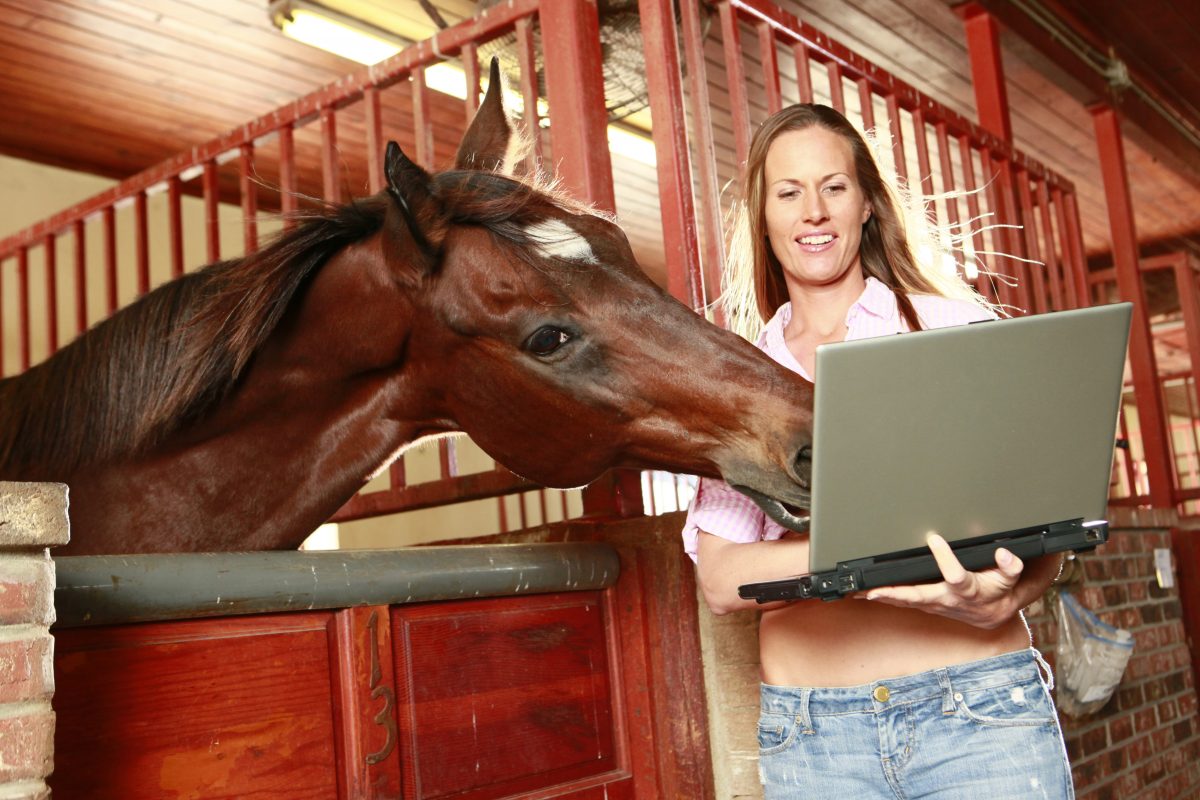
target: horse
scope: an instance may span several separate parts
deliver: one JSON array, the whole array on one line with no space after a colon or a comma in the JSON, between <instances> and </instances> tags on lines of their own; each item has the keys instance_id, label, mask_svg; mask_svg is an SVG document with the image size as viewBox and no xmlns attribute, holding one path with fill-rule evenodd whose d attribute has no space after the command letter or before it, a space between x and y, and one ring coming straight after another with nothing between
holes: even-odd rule
<instances>
[{"instance_id":1,"label":"horse","mask_svg":"<svg viewBox=\"0 0 1200 800\"><path fill-rule=\"evenodd\" d=\"M386 189L370 197L314 209L260 250L243 258L217 262L159 287L85 333L41 364L0 382L0 479L63 482L69 485L72 536L62 555L295 548L406 447L432 435L465 432L490 456L519 475L549 487L581 487L612 467L650 468L722 478L754 498L777 519L798 528L794 508L807 506L810 471L812 386L737 336L709 323L647 279L615 221L527 176L518 179L506 168L515 138L493 63L491 84L447 171L427 173L389 141L384 160Z\"/></svg>"}]
</instances>

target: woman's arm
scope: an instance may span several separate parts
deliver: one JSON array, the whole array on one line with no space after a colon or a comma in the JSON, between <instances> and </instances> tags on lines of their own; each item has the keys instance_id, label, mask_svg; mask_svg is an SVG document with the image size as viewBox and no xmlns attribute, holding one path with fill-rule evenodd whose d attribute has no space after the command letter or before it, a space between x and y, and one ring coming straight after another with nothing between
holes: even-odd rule
<instances>
[{"instance_id":1,"label":"woman's arm","mask_svg":"<svg viewBox=\"0 0 1200 800\"><path fill-rule=\"evenodd\" d=\"M732 541L701 531L698 536L697 579L708 606L714 614L721 615L740 610L752 608L762 610L782 606L785 601L760 604L753 600L744 600L738 596L738 586L749 583L773 580L803 574L808 571L808 535L788 534L783 539L742 543Z\"/></svg>"},{"instance_id":2,"label":"woman's arm","mask_svg":"<svg viewBox=\"0 0 1200 800\"><path fill-rule=\"evenodd\" d=\"M908 607L958 620L981 628L992 629L999 627L1043 594L1060 573L1063 559L1061 553L1043 556L1030 562L1027 569L1020 558L1003 548L996 550L996 567L976 572L966 571L942 536L932 536L929 544L944 578L942 583L907 586L883 587L871 590L857 597L903 607Z\"/></svg>"}]
</instances>

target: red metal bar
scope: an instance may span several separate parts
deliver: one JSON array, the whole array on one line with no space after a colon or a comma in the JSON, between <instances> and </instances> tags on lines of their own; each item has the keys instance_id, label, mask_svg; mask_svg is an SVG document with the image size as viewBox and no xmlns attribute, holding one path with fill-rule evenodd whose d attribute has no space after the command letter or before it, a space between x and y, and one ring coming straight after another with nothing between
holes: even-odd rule
<instances>
[{"instance_id":1,"label":"red metal bar","mask_svg":"<svg viewBox=\"0 0 1200 800\"><path fill-rule=\"evenodd\" d=\"M730 4L724 3L719 6L728 90L732 120L737 168L740 176L745 166L748 155L751 128L738 18L736 12Z\"/></svg>"},{"instance_id":2,"label":"red metal bar","mask_svg":"<svg viewBox=\"0 0 1200 800\"><path fill-rule=\"evenodd\" d=\"M960 219L958 211L958 198L955 191L955 181L953 173L952 156L947 129L945 123L939 121L935 127L939 160L941 171L942 191L946 196L944 202L949 229L956 235L961 234Z\"/></svg>"},{"instance_id":3,"label":"red metal bar","mask_svg":"<svg viewBox=\"0 0 1200 800\"><path fill-rule=\"evenodd\" d=\"M973 153L969 137L964 135L958 138L963 177L964 192L967 204L969 232L976 265L983 263L980 254L985 248L984 237L981 227L983 223L980 217L979 193L976 180ZM999 302L997 289L991 276L981 271L975 282L976 290L991 302ZM990 265L984 264L984 268L990 270Z\"/></svg>"},{"instance_id":4,"label":"red metal bar","mask_svg":"<svg viewBox=\"0 0 1200 800\"><path fill-rule=\"evenodd\" d=\"M552 115L551 141L552 155L565 189L607 211L615 211L611 162L607 141L604 87L597 6L586 0L559 0L543 4L539 11L548 101Z\"/></svg>"},{"instance_id":5,"label":"red metal bar","mask_svg":"<svg viewBox=\"0 0 1200 800\"><path fill-rule=\"evenodd\" d=\"M776 44L773 27L764 22L759 22L756 26L758 35L760 54L760 61L763 83L766 93L768 114L773 114L782 108L782 98Z\"/></svg>"},{"instance_id":6,"label":"red metal bar","mask_svg":"<svg viewBox=\"0 0 1200 800\"><path fill-rule=\"evenodd\" d=\"M1177 290L1183 317L1190 362L1190 373L1195 391L1200 393L1200 290L1197 285L1197 272L1187 254L1181 254L1173 268ZM1191 415L1193 431L1195 431L1197 415L1193 411ZM1197 442L1196 449L1200 454L1200 442Z\"/></svg>"},{"instance_id":7,"label":"red metal bar","mask_svg":"<svg viewBox=\"0 0 1200 800\"><path fill-rule=\"evenodd\" d=\"M699 0L681 0L681 24L687 68L688 91L686 95L693 120L692 135L699 173L698 184L701 200L701 216L699 222L703 236L702 249L703 257L702 262L704 290L702 296L705 303L710 302L719 293L724 266L723 224L712 127L703 33L700 28ZM717 308L716 323L723 326L723 320Z\"/></svg>"},{"instance_id":8,"label":"red metal bar","mask_svg":"<svg viewBox=\"0 0 1200 800\"><path fill-rule=\"evenodd\" d=\"M332 107L322 109L320 113L321 147L320 145L323 183L323 197L328 203L341 203L341 182L339 178L339 167L337 143L337 120L335 111Z\"/></svg>"},{"instance_id":9,"label":"red metal bar","mask_svg":"<svg viewBox=\"0 0 1200 800\"><path fill-rule=\"evenodd\" d=\"M889 130L892 140L894 170L898 178L902 181L907 181L908 177L901 122L899 101L897 95L889 92L885 97L889 121Z\"/></svg>"},{"instance_id":10,"label":"red metal bar","mask_svg":"<svg viewBox=\"0 0 1200 800\"><path fill-rule=\"evenodd\" d=\"M1004 253L1015 257L1011 262L1010 268L1016 279L1015 296L1017 305L1027 313L1031 308L1030 286L1028 265L1022 260L1025 256L1024 244L1019 231L1013 228L1005 228L1001 239L1007 243ZM1017 211L1014 186L1016 180L1013 167L1008 161L1001 161L998 165L997 182L1001 204L999 218L1002 224L1023 227L1022 220Z\"/></svg>"},{"instance_id":11,"label":"red metal bar","mask_svg":"<svg viewBox=\"0 0 1200 800\"><path fill-rule=\"evenodd\" d=\"M1076 199L1076 193L1072 190L1063 192L1066 210L1068 229L1072 243L1073 267L1073 276L1075 280L1078 295L1083 298L1087 298L1086 287L1088 270L1082 236L1082 227Z\"/></svg>"},{"instance_id":12,"label":"red metal bar","mask_svg":"<svg viewBox=\"0 0 1200 800\"><path fill-rule=\"evenodd\" d=\"M526 494L518 494L517 496L519 515L519 529L523 530L529 527L527 510L526 505Z\"/></svg>"},{"instance_id":13,"label":"red metal bar","mask_svg":"<svg viewBox=\"0 0 1200 800\"><path fill-rule=\"evenodd\" d=\"M31 344L29 286L28 271L28 250L25 246L17 249L18 328L20 337L20 370L24 371L29 369L31 362Z\"/></svg>"},{"instance_id":14,"label":"red metal bar","mask_svg":"<svg viewBox=\"0 0 1200 800\"><path fill-rule=\"evenodd\" d=\"M1091 107L1112 234L1114 263L1116 267L1118 289L1122 299L1134 303L1133 318L1129 344L1129 355L1139 419L1139 423L1149 480L1152 506L1163 508L1173 506L1173 489L1169 449L1166 441L1167 421L1164 414L1161 392L1156 376L1157 369L1144 289L1140 274L1138 245L1132 205L1130 197L1119 121L1111 106L1100 105Z\"/></svg>"},{"instance_id":15,"label":"red metal bar","mask_svg":"<svg viewBox=\"0 0 1200 800\"><path fill-rule=\"evenodd\" d=\"M284 229L292 228L294 222L290 215L295 213L298 207L296 191L296 180L294 138L294 131L291 125L285 125L279 129L280 172L279 176L281 211L284 216Z\"/></svg>"},{"instance_id":16,"label":"red metal bar","mask_svg":"<svg viewBox=\"0 0 1200 800\"><path fill-rule=\"evenodd\" d=\"M207 261L211 263L220 259L219 203L219 186L216 160L205 161L202 179L205 219Z\"/></svg>"},{"instance_id":17,"label":"red metal bar","mask_svg":"<svg viewBox=\"0 0 1200 800\"><path fill-rule=\"evenodd\" d=\"M870 81L865 78L859 78L857 82L859 91L860 111L864 130L870 130L875 127L874 111L873 104L873 96Z\"/></svg>"},{"instance_id":18,"label":"red metal bar","mask_svg":"<svg viewBox=\"0 0 1200 800\"><path fill-rule=\"evenodd\" d=\"M58 349L57 253L56 246L56 236L52 234L47 234L43 241L47 319L47 336L48 354L54 354Z\"/></svg>"},{"instance_id":19,"label":"red metal bar","mask_svg":"<svg viewBox=\"0 0 1200 800\"><path fill-rule=\"evenodd\" d=\"M667 262L667 289L674 297L698 310L705 306L705 288L698 242L689 151L673 4L670 0L639 0L640 17L645 58L647 86L652 116L665 255Z\"/></svg>"},{"instance_id":20,"label":"red metal bar","mask_svg":"<svg viewBox=\"0 0 1200 800\"><path fill-rule=\"evenodd\" d=\"M1063 310L1067 308L1063 287L1063 280L1053 228L1053 219L1051 210L1049 193L1044 179L1039 178L1036 182L1036 192L1044 249L1046 268L1049 274L1052 306L1056 310Z\"/></svg>"},{"instance_id":21,"label":"red metal bar","mask_svg":"<svg viewBox=\"0 0 1200 800\"><path fill-rule=\"evenodd\" d=\"M836 62L830 62L826 64L828 73L831 101L831 106L841 113L845 115L845 104L842 67Z\"/></svg>"},{"instance_id":22,"label":"red metal bar","mask_svg":"<svg viewBox=\"0 0 1200 800\"><path fill-rule=\"evenodd\" d=\"M463 45L460 55L466 82L466 93L465 104L467 123L471 122L479 106L480 84L480 72L477 53L477 46L473 41Z\"/></svg>"},{"instance_id":23,"label":"red metal bar","mask_svg":"<svg viewBox=\"0 0 1200 800\"><path fill-rule=\"evenodd\" d=\"M928 149L925 113L920 107L912 111L912 120L914 132L914 141L917 153L918 170L923 194L925 198L924 205L926 210L936 221L936 205L929 199L935 194L930 157Z\"/></svg>"},{"instance_id":24,"label":"red metal bar","mask_svg":"<svg viewBox=\"0 0 1200 800\"><path fill-rule=\"evenodd\" d=\"M446 480L455 477L456 470L453 465L454 460L452 456L452 443L450 439L443 437L438 442L439 469L441 479Z\"/></svg>"},{"instance_id":25,"label":"red metal bar","mask_svg":"<svg viewBox=\"0 0 1200 800\"><path fill-rule=\"evenodd\" d=\"M178 176L173 176L167 180L168 220L168 233L171 269L171 274L174 279L182 276L184 269L184 250L182 216L182 182Z\"/></svg>"},{"instance_id":26,"label":"red metal bar","mask_svg":"<svg viewBox=\"0 0 1200 800\"><path fill-rule=\"evenodd\" d=\"M538 86L536 70L536 57L532 21L528 18L522 18L515 23L516 46L520 71L521 92L524 103L524 117L525 131L532 145L532 155L535 165L540 164L543 158L541 129L539 125L538 96Z\"/></svg>"},{"instance_id":27,"label":"red metal bar","mask_svg":"<svg viewBox=\"0 0 1200 800\"><path fill-rule=\"evenodd\" d=\"M496 498L498 511L500 532L504 533L509 531L509 525L506 504L507 499L504 495Z\"/></svg>"},{"instance_id":28,"label":"red metal bar","mask_svg":"<svg viewBox=\"0 0 1200 800\"><path fill-rule=\"evenodd\" d=\"M547 496L547 489L545 488L538 490L537 494L539 505L540 514L541 514L540 524L544 525L548 523Z\"/></svg>"},{"instance_id":29,"label":"red metal bar","mask_svg":"<svg viewBox=\"0 0 1200 800\"><path fill-rule=\"evenodd\" d=\"M1022 169L1017 169L1015 176L1020 206L1020 217L1023 222L1025 256L1034 262L1041 262L1032 199L1029 186L1029 175ZM1034 313L1043 313L1048 310L1046 289L1045 266L1040 264L1027 264L1027 272L1031 277L1032 306Z\"/></svg>"},{"instance_id":30,"label":"red metal bar","mask_svg":"<svg viewBox=\"0 0 1200 800\"><path fill-rule=\"evenodd\" d=\"M104 237L105 280L106 284L107 314L111 315L115 312L118 306L117 268L115 214L113 206L105 206L102 211L102 221Z\"/></svg>"},{"instance_id":31,"label":"red metal bar","mask_svg":"<svg viewBox=\"0 0 1200 800\"><path fill-rule=\"evenodd\" d=\"M797 86L800 103L811 103L815 100L811 80L811 66L809 60L807 45L798 42L792 46L795 61Z\"/></svg>"},{"instance_id":32,"label":"red metal bar","mask_svg":"<svg viewBox=\"0 0 1200 800\"><path fill-rule=\"evenodd\" d=\"M986 150L981 150L979 154L983 181L988 202L988 208L991 215L988 219L988 223L993 225L1002 223L1001 199L997 176L993 168L990 153ZM1011 262L1006 262L1003 266L1004 271L996 289L997 300L1005 306L1019 306L1014 290L1005 279L1012 268ZM987 232L992 244L991 250L995 253L1009 253L1010 249L1007 244L1006 232L1004 228L994 228ZM996 264L992 267L999 272L1000 265Z\"/></svg>"},{"instance_id":33,"label":"red metal bar","mask_svg":"<svg viewBox=\"0 0 1200 800\"><path fill-rule=\"evenodd\" d=\"M406 484L406 467L403 453L389 465L389 485L391 489L403 488Z\"/></svg>"},{"instance_id":34,"label":"red metal bar","mask_svg":"<svg viewBox=\"0 0 1200 800\"><path fill-rule=\"evenodd\" d=\"M416 156L416 163L427 169L432 169L434 157L434 147L432 139L432 127L429 91L425 78L424 67L413 69L411 76L414 133Z\"/></svg>"},{"instance_id":35,"label":"red metal bar","mask_svg":"<svg viewBox=\"0 0 1200 800\"><path fill-rule=\"evenodd\" d=\"M980 124L1007 142L1012 142L1011 123L1007 98L999 36L999 28L994 18L976 2L970 2L954 7L962 18L965 27L978 115Z\"/></svg>"},{"instance_id":36,"label":"red metal bar","mask_svg":"<svg viewBox=\"0 0 1200 800\"><path fill-rule=\"evenodd\" d=\"M1078 231L1072 231L1069 221L1064 194L1062 190L1055 188L1050 191L1061 243L1065 298L1069 308L1078 308L1090 305L1090 296L1085 282L1081 292L1076 277L1076 257L1074 251L1081 244L1075 237Z\"/></svg>"},{"instance_id":37,"label":"red metal bar","mask_svg":"<svg viewBox=\"0 0 1200 800\"><path fill-rule=\"evenodd\" d=\"M239 178L244 241L243 245L244 255L250 255L258 250L257 209L257 185L254 174L255 166L254 143L245 143L239 149Z\"/></svg>"},{"instance_id":38,"label":"red metal bar","mask_svg":"<svg viewBox=\"0 0 1200 800\"><path fill-rule=\"evenodd\" d=\"M366 141L366 160L368 184L368 191L372 194L382 191L385 183L383 160L385 145L385 139L382 128L382 122L380 90L375 87L368 87L364 92L363 100L365 113Z\"/></svg>"},{"instance_id":39,"label":"red metal bar","mask_svg":"<svg viewBox=\"0 0 1200 800\"><path fill-rule=\"evenodd\" d=\"M149 292L150 284L149 244L149 230L147 200L146 192L142 191L134 194L135 224L135 247L138 296L143 295Z\"/></svg>"},{"instance_id":40,"label":"red metal bar","mask_svg":"<svg viewBox=\"0 0 1200 800\"><path fill-rule=\"evenodd\" d=\"M76 220L72 227L74 244L75 300L76 334L80 334L88 328L87 315L86 235L85 224L82 220ZM0 309L4 308L2 302L0 302Z\"/></svg>"}]
</instances>

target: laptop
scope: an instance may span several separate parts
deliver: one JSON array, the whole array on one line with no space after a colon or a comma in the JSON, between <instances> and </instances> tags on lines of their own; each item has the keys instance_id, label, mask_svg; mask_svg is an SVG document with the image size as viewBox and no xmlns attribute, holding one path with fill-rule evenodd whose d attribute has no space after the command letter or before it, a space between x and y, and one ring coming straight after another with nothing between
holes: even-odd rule
<instances>
[{"instance_id":1,"label":"laptop","mask_svg":"<svg viewBox=\"0 0 1200 800\"><path fill-rule=\"evenodd\" d=\"M739 586L740 597L761 602L819 597L828 600L878 586L940 580L940 573L926 543L930 533L942 534L968 569L992 567L996 548L1003 546L1023 559L1054 552L1090 550L1108 539L1106 513L1132 304L1122 303L818 346L816 351L809 575Z\"/></svg>"}]
</instances>

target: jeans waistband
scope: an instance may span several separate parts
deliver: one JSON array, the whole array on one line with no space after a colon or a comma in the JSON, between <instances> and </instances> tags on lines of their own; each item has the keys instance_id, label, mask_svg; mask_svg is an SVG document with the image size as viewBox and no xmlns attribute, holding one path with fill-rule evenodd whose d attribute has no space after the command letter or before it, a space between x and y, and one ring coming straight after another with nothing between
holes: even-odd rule
<instances>
[{"instance_id":1,"label":"jeans waistband","mask_svg":"<svg viewBox=\"0 0 1200 800\"><path fill-rule=\"evenodd\" d=\"M953 710L952 697L954 693L1007 685L1039 677L1039 668L1045 668L1048 677L1049 671L1037 650L1029 648L984 659L894 678L884 679L856 686L842 687L792 687L761 684L761 708L763 713L780 713L805 717L862 712L876 712L895 705L928 700L941 697L948 710Z\"/></svg>"}]
</instances>

